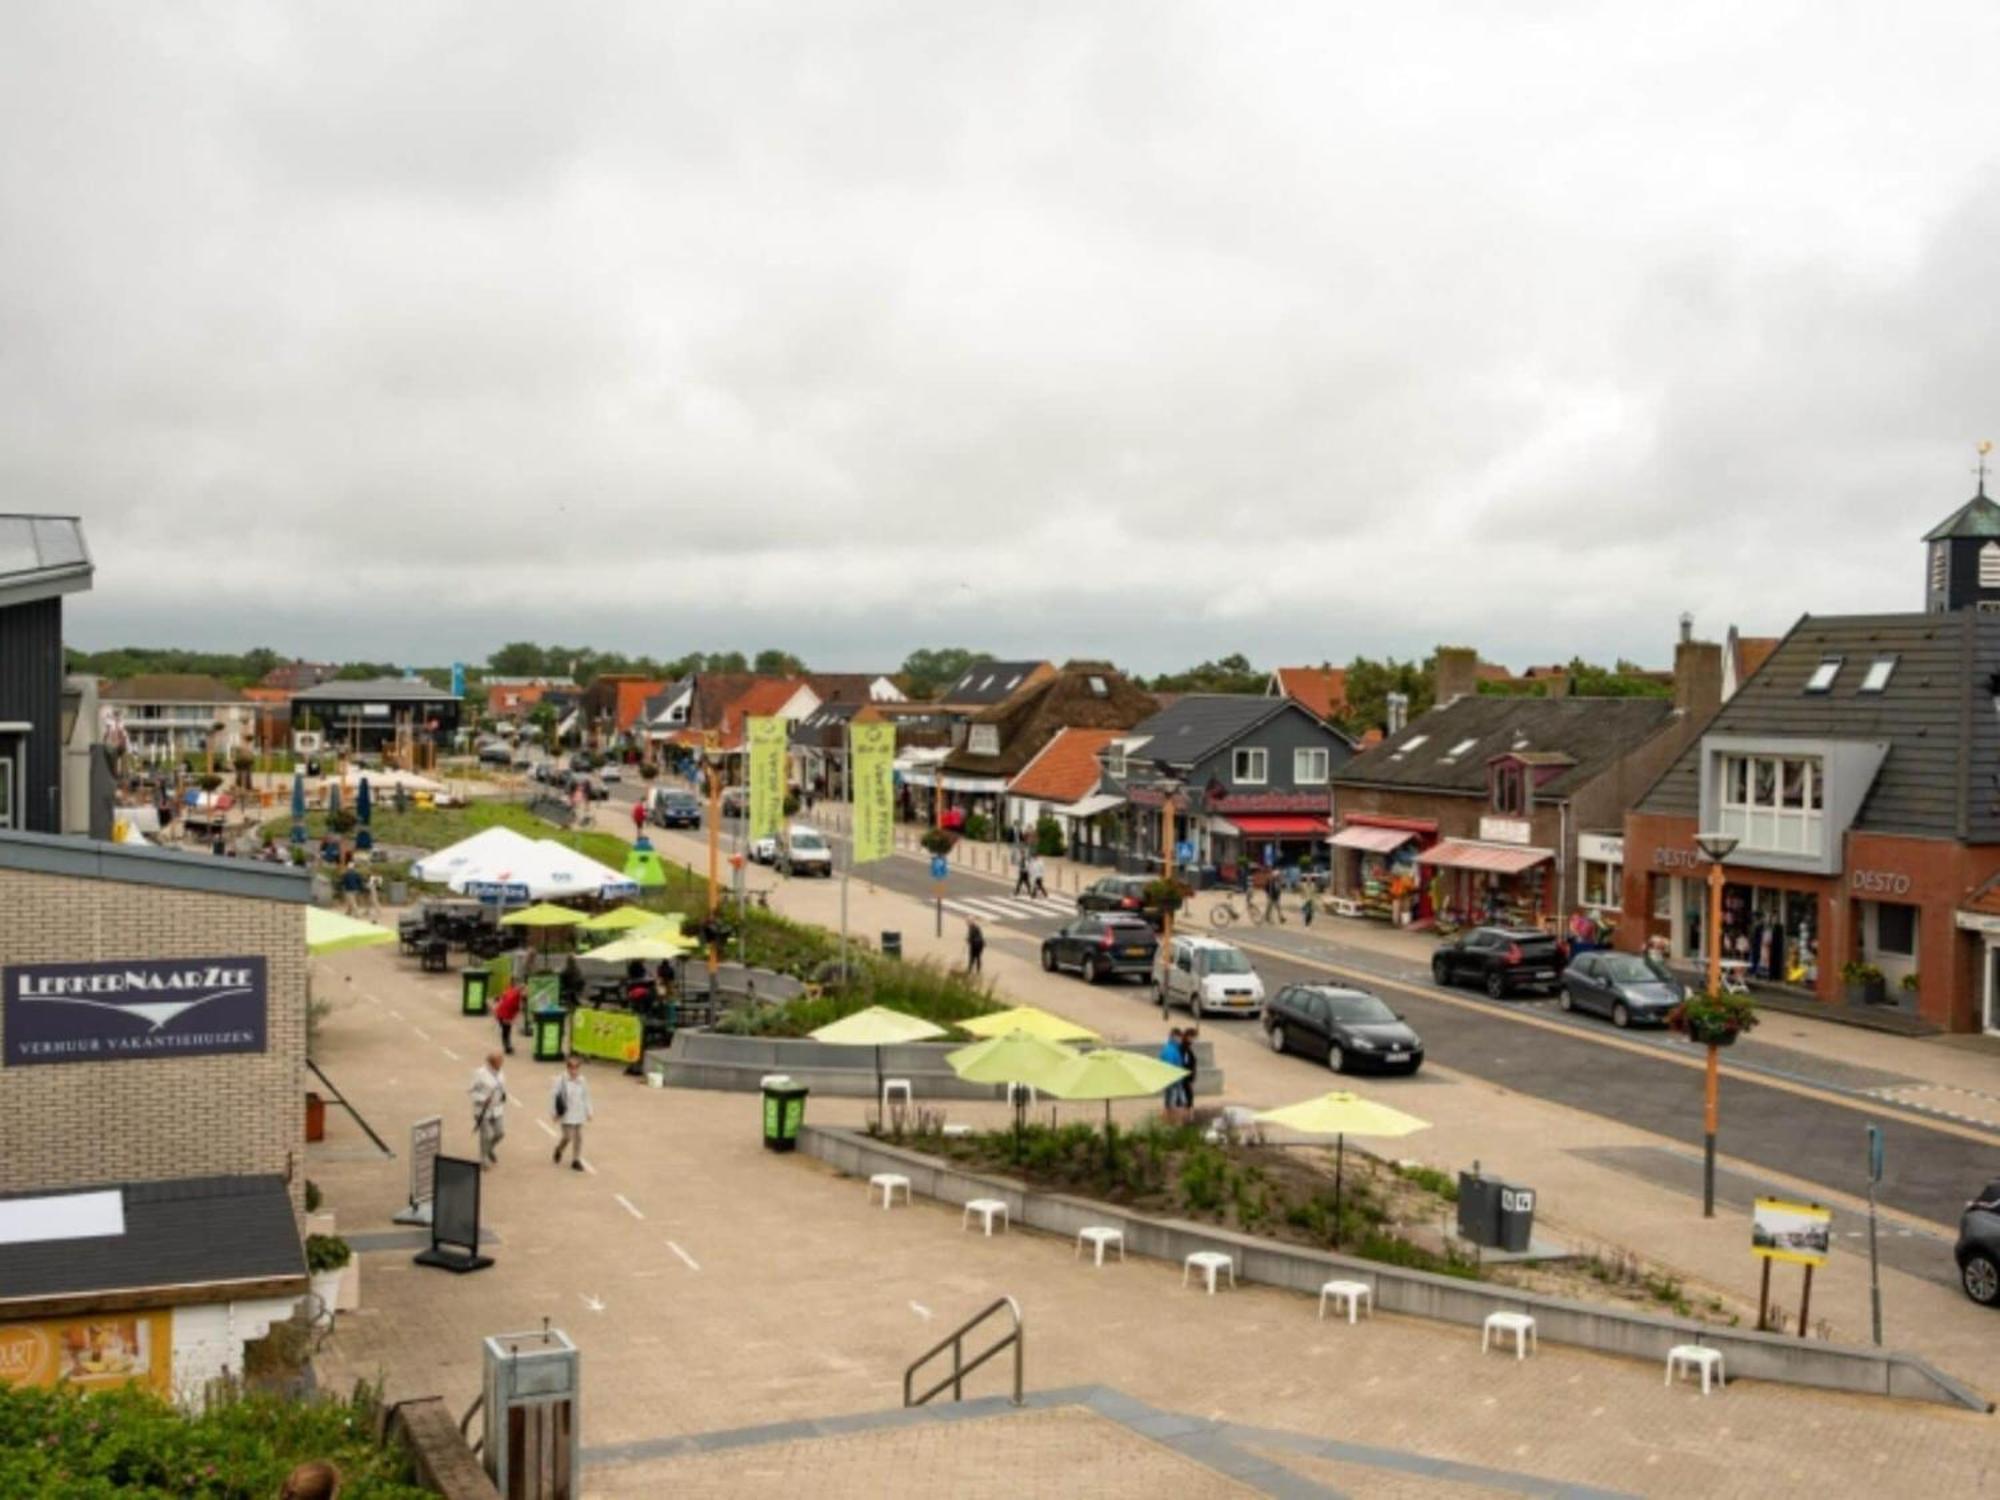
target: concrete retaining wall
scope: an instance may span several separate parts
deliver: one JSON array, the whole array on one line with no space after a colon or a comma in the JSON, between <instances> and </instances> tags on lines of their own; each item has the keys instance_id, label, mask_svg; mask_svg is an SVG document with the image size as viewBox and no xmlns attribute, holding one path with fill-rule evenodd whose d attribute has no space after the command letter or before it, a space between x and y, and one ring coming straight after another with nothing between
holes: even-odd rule
<instances>
[{"instance_id":1,"label":"concrete retaining wall","mask_svg":"<svg viewBox=\"0 0 2000 1500\"><path fill-rule=\"evenodd\" d=\"M688 1031L677 1033L670 1048L647 1053L645 1068L663 1073L668 1086L755 1092L765 1074L784 1073L816 1092L839 1096L874 1097L876 1075L875 1050L792 1038L766 1038ZM1004 1096L1004 1086L968 1083L953 1073L944 1058L964 1043L915 1043L881 1048L881 1076L911 1080L916 1099L996 1099ZM1197 1042L1197 1097L1220 1094L1223 1078L1209 1043ZM1154 1056L1157 1046L1136 1043L1123 1049Z\"/></svg>"},{"instance_id":2,"label":"concrete retaining wall","mask_svg":"<svg viewBox=\"0 0 2000 1500\"><path fill-rule=\"evenodd\" d=\"M1691 1343L1722 1349L1728 1376L1930 1401L1988 1413L1993 1405L1956 1380L1910 1355L1693 1322L1531 1294L1486 1283L1389 1266L1178 1220L1152 1218L1092 1200L1029 1191L1019 1181L970 1172L850 1130L806 1125L800 1149L857 1178L891 1170L910 1177L913 1192L955 1205L980 1196L1005 1200L1013 1223L1071 1239L1087 1224L1122 1228L1127 1251L1177 1263L1198 1249L1232 1253L1240 1280L1287 1288L1315 1298L1328 1279L1353 1279L1371 1284L1377 1309L1479 1328L1490 1312L1523 1311L1535 1317L1537 1338L1650 1362L1661 1369L1672 1346Z\"/></svg>"}]
</instances>

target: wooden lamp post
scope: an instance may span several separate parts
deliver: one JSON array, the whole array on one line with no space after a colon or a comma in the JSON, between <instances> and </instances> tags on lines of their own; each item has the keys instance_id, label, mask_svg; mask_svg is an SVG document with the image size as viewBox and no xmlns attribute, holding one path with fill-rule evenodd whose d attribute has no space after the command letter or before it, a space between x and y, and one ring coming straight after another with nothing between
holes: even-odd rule
<instances>
[{"instance_id":1,"label":"wooden lamp post","mask_svg":"<svg viewBox=\"0 0 2000 1500\"><path fill-rule=\"evenodd\" d=\"M1171 776L1158 779L1155 784L1162 796L1162 856L1163 878L1169 887L1177 887L1175 851L1175 799L1185 788L1185 782ZM1175 912L1171 894L1162 901L1161 973L1159 981L1159 992L1163 1014L1167 1009L1167 974L1173 962L1171 948Z\"/></svg>"},{"instance_id":2,"label":"wooden lamp post","mask_svg":"<svg viewBox=\"0 0 2000 1500\"><path fill-rule=\"evenodd\" d=\"M1722 994L1722 899L1726 876L1722 865L1738 844L1737 837L1715 832L1697 834L1695 842L1709 861L1708 882L1708 927L1706 989L1709 996ZM1719 1044L1711 1037L1706 1044L1705 1135L1703 1190L1704 1217L1714 1218L1717 1139L1719 1112Z\"/></svg>"}]
</instances>

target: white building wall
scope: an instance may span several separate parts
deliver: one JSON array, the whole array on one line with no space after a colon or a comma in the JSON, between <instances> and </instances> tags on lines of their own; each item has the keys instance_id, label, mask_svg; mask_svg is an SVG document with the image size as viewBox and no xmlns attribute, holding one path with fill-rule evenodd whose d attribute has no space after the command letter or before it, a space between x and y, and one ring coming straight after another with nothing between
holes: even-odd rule
<instances>
[{"instance_id":1,"label":"white building wall","mask_svg":"<svg viewBox=\"0 0 2000 1500\"><path fill-rule=\"evenodd\" d=\"M211 1382L226 1375L239 1376L243 1369L243 1344L265 1337L272 1324L291 1317L297 1299L267 1298L236 1302L190 1305L172 1309L172 1385L175 1399L184 1404L199 1404Z\"/></svg>"}]
</instances>

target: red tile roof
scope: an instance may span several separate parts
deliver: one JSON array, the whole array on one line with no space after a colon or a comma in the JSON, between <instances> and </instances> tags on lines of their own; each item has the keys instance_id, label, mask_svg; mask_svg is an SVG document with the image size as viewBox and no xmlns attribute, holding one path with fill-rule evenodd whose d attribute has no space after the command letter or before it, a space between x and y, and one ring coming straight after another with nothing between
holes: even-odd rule
<instances>
[{"instance_id":1,"label":"red tile roof","mask_svg":"<svg viewBox=\"0 0 2000 1500\"><path fill-rule=\"evenodd\" d=\"M1330 720L1345 712L1345 668L1279 667L1274 674L1281 693L1323 720Z\"/></svg>"},{"instance_id":2,"label":"red tile roof","mask_svg":"<svg viewBox=\"0 0 2000 1500\"><path fill-rule=\"evenodd\" d=\"M667 685L664 681L645 680L622 680L615 683L614 725L619 732L631 729L642 713L646 700L664 690ZM536 689L535 700L522 700L529 703L539 699L542 689Z\"/></svg>"},{"instance_id":3,"label":"red tile roof","mask_svg":"<svg viewBox=\"0 0 2000 1500\"><path fill-rule=\"evenodd\" d=\"M1739 685L1749 680L1775 651L1781 642L1781 638L1738 636L1735 643L1736 653L1736 680Z\"/></svg>"},{"instance_id":4,"label":"red tile roof","mask_svg":"<svg viewBox=\"0 0 2000 1500\"><path fill-rule=\"evenodd\" d=\"M1120 729L1090 729L1070 727L1062 729L1008 785L1013 794L1063 804L1075 803L1098 787L1100 768L1095 756L1108 744L1128 732Z\"/></svg>"}]
</instances>

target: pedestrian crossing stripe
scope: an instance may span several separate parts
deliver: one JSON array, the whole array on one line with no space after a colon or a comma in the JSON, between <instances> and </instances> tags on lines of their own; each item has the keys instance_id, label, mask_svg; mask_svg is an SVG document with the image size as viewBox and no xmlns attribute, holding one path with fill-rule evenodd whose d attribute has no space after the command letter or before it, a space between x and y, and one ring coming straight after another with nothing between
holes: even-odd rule
<instances>
[{"instance_id":1,"label":"pedestrian crossing stripe","mask_svg":"<svg viewBox=\"0 0 2000 1500\"><path fill-rule=\"evenodd\" d=\"M1021 919L1043 919L1054 916L1075 916L1075 907L1053 900L1023 899L992 897L943 898L943 907L959 913L994 920Z\"/></svg>"}]
</instances>

